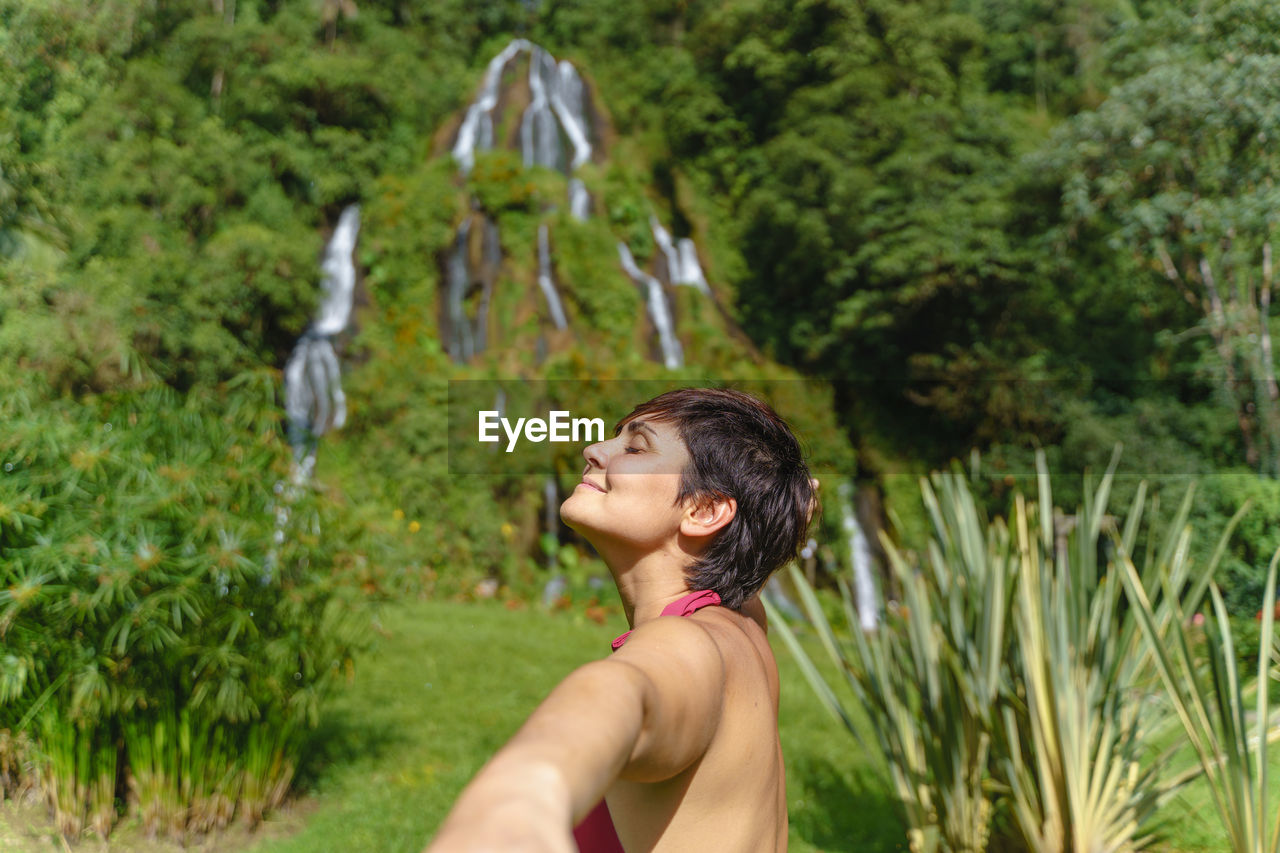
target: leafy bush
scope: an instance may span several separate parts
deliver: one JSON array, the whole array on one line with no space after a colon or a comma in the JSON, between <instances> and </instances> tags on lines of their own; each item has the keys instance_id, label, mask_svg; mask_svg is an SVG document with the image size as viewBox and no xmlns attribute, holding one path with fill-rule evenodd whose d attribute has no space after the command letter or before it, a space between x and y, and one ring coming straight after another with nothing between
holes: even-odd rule
<instances>
[{"instance_id":1,"label":"leafy bush","mask_svg":"<svg viewBox=\"0 0 1280 853\"><path fill-rule=\"evenodd\" d=\"M319 699L348 664L359 635L341 575L354 559L338 549L345 534L314 489L290 481L291 454L279 437L270 379L249 376L234 393L204 399L159 389L80 401L41 399L39 392L6 381L0 400L0 544L0 729L28 735L34 745L33 780L47 797L64 833L78 833L86 823L105 836L115 819L119 800L135 799L147 829L179 836L223 825L237 813L252 822L281 801L297 765L306 729L317 721Z\"/></svg>"},{"instance_id":2,"label":"leafy bush","mask_svg":"<svg viewBox=\"0 0 1280 853\"><path fill-rule=\"evenodd\" d=\"M1208 520L1228 517L1238 507L1248 504L1251 508L1240 518L1238 534L1224 559L1224 572L1220 582L1225 603L1230 613L1243 619L1253 619L1258 610L1262 609L1267 562L1280 546L1280 532L1273 521L1280 516L1280 481L1261 477L1245 469L1224 471L1205 479L1196 507L1202 518Z\"/></svg>"}]
</instances>

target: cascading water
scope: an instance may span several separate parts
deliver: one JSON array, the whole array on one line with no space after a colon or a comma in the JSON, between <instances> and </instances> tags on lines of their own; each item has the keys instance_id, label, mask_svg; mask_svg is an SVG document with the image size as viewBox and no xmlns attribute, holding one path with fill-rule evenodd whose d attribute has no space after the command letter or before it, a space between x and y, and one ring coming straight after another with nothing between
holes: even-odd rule
<instances>
[{"instance_id":1,"label":"cascading water","mask_svg":"<svg viewBox=\"0 0 1280 853\"><path fill-rule=\"evenodd\" d=\"M591 209L591 198L584 184L579 178L574 177L569 180L568 190L569 194L570 212L573 217L580 221L585 221L589 218Z\"/></svg>"},{"instance_id":2,"label":"cascading water","mask_svg":"<svg viewBox=\"0 0 1280 853\"><path fill-rule=\"evenodd\" d=\"M484 229L482 245L482 253L484 268L480 277L481 283L481 293L475 321L474 341L476 353L482 352L488 347L488 313L494 285L502 258L499 230L495 222L486 218L484 222Z\"/></svg>"},{"instance_id":3,"label":"cascading water","mask_svg":"<svg viewBox=\"0 0 1280 853\"><path fill-rule=\"evenodd\" d=\"M650 215L650 225L655 241L665 260L666 266L667 282L675 285L681 272L680 260L670 235L655 216Z\"/></svg>"},{"instance_id":4,"label":"cascading water","mask_svg":"<svg viewBox=\"0 0 1280 853\"><path fill-rule=\"evenodd\" d=\"M515 39L489 62L477 99L469 106L451 152L465 175L474 167L476 152L494 147L494 112L499 102L502 77L509 64L522 53L529 54L529 102L521 117L519 139L524 165L556 169L568 174L568 200L570 216L583 221L590 216L591 199L582 180L570 174L590 159L592 148L586 129L585 89L578 71L567 61L557 62L545 49L522 38ZM448 329L448 350L455 362L465 362L485 350L488 302L501 260L497 225L487 220L484 244L486 271L481 274L471 268L468 247L470 218L459 227L453 247L445 263L445 292L444 323ZM558 329L568 328L567 316L554 282L546 224L538 229L538 284L546 299L553 325ZM477 281L484 286L474 322L468 318L466 303ZM572 157L566 157L564 138L572 145Z\"/></svg>"},{"instance_id":5,"label":"cascading water","mask_svg":"<svg viewBox=\"0 0 1280 853\"><path fill-rule=\"evenodd\" d=\"M549 545L558 540L558 531L560 522L559 509L560 503L558 489L554 475L546 475L543 485L544 512L543 533ZM546 556L549 568L555 568L558 563L558 555L553 547L548 547Z\"/></svg>"},{"instance_id":6,"label":"cascading water","mask_svg":"<svg viewBox=\"0 0 1280 853\"><path fill-rule=\"evenodd\" d=\"M331 339L346 329L350 319L356 276L354 249L359 230L359 206L354 204L344 209L326 249L322 265L324 298L314 321L296 344L285 367L285 405L290 437L298 467L295 477L304 479L310 475L315 463L316 439L330 429L342 428L346 417L346 403L340 382L340 369Z\"/></svg>"},{"instance_id":7,"label":"cascading water","mask_svg":"<svg viewBox=\"0 0 1280 853\"><path fill-rule=\"evenodd\" d=\"M549 52L525 39L514 39L488 63L477 99L469 106L452 150L462 172L467 174L474 166L476 152L494 147L495 112L500 100L501 81L508 67L521 53L529 54L529 101L520 118L519 141L523 164L559 170L568 176L569 216L581 221L591 216L592 200L583 181L573 173L591 158L593 151L587 130L588 93L579 73L569 61L557 61ZM468 324L464 304L475 282L483 279L468 267L467 223L462 224L446 266L447 294L444 320L449 329L449 351L455 361L465 362L484 349L482 329ZM669 369L683 366L684 354L676 336L672 308L661 280L638 268L626 244L618 244L624 272L643 289L647 313L657 333L662 360ZM668 285L691 285L707 295L711 294L692 240L684 238L676 242L655 217L651 217L651 226L665 263L656 270ZM538 285L546 300L552 323L558 329L568 328L567 317L553 277L547 224L538 230ZM537 353L544 356L549 342L540 339Z\"/></svg>"},{"instance_id":8,"label":"cascading water","mask_svg":"<svg viewBox=\"0 0 1280 853\"><path fill-rule=\"evenodd\" d=\"M464 174L469 173L474 165L475 151L492 149L494 143L492 113L498 102L498 90L503 70L508 62L521 51L530 48L530 43L524 39L515 39L493 58L487 66L480 95L470 107L459 130L452 152Z\"/></svg>"},{"instance_id":9,"label":"cascading water","mask_svg":"<svg viewBox=\"0 0 1280 853\"><path fill-rule=\"evenodd\" d=\"M551 274L551 257L547 225L544 223L539 225L538 238L538 250L539 260L538 283L547 301L553 323L558 330L567 328L567 320Z\"/></svg>"},{"instance_id":10,"label":"cascading water","mask_svg":"<svg viewBox=\"0 0 1280 853\"><path fill-rule=\"evenodd\" d=\"M277 557L275 547L284 544L291 506L302 483L309 479L315 469L318 438L330 429L340 429L346 422L346 399L341 387L339 363L331 339L345 330L349 324L356 281L354 252L360 224L358 204L345 207L326 247L321 266L323 299L315 318L296 344L284 368L285 404L289 440L294 452L294 464L289 483L277 482L273 489L279 501L274 507L275 525L272 548L265 560L262 584L269 584L273 580ZM221 594L226 595L225 576L218 577Z\"/></svg>"},{"instance_id":11,"label":"cascading water","mask_svg":"<svg viewBox=\"0 0 1280 853\"><path fill-rule=\"evenodd\" d=\"M556 85L552 86L548 94L553 109L560 120L565 132L574 148L574 156L569 166L570 171L576 170L590 159L592 147L587 136L584 109L583 84L575 68L565 59L558 64L558 73Z\"/></svg>"},{"instance_id":12,"label":"cascading water","mask_svg":"<svg viewBox=\"0 0 1280 853\"><path fill-rule=\"evenodd\" d=\"M852 490L850 483L843 483L839 488L839 494L843 528L849 541L850 559L854 576L855 595L860 624L864 631L875 631L879 621L879 605L873 575L873 560L869 542L854 512L851 496Z\"/></svg>"},{"instance_id":13,"label":"cascading water","mask_svg":"<svg viewBox=\"0 0 1280 853\"><path fill-rule=\"evenodd\" d=\"M464 303L471 280L468 264L468 241L471 223L469 218L463 222L456 236L453 249L449 257L447 267L447 306L449 325L449 352L456 362L466 362L476 353L471 321L465 312Z\"/></svg>"},{"instance_id":14,"label":"cascading water","mask_svg":"<svg viewBox=\"0 0 1280 853\"><path fill-rule=\"evenodd\" d=\"M664 364L669 370L683 366L683 353L681 345L674 331L674 324L669 303L659 281L638 267L629 249L625 243L619 241L618 250L622 266L635 283L646 289L646 303L650 317L658 333Z\"/></svg>"},{"instance_id":15,"label":"cascading water","mask_svg":"<svg viewBox=\"0 0 1280 853\"><path fill-rule=\"evenodd\" d=\"M563 152L558 125L548 97L548 90L558 84L558 75L554 61L546 51L534 45L531 50L529 81L532 99L522 118L521 135L523 162L526 167L537 165L553 169L561 169L563 161Z\"/></svg>"},{"instance_id":16,"label":"cascading water","mask_svg":"<svg viewBox=\"0 0 1280 853\"><path fill-rule=\"evenodd\" d=\"M673 285L690 285L709 295L710 291L698 260L696 246L690 238L682 238L677 245L673 241L670 234L661 224L656 216L650 216L651 228L655 241L662 253L666 263L667 281Z\"/></svg>"},{"instance_id":17,"label":"cascading water","mask_svg":"<svg viewBox=\"0 0 1280 853\"><path fill-rule=\"evenodd\" d=\"M710 297L711 292L698 259L697 251L693 240L683 237L678 243L678 250L679 262L681 271L676 283L691 285Z\"/></svg>"},{"instance_id":18,"label":"cascading water","mask_svg":"<svg viewBox=\"0 0 1280 853\"><path fill-rule=\"evenodd\" d=\"M516 38L488 63L479 96L469 107L452 150L453 155L465 175L473 169L476 150L490 150L495 143L493 113L498 103L499 88L503 72L508 63L523 51L530 54L529 82L532 99L522 118L521 127L522 152L526 166L539 165L572 173L591 158L592 146L588 137L583 83L576 69L566 60L557 62L546 50L522 38ZM580 211L583 219L590 205L584 185L571 181L569 192L570 211L577 217ZM560 139L561 129L573 148L573 157L566 164Z\"/></svg>"},{"instance_id":19,"label":"cascading water","mask_svg":"<svg viewBox=\"0 0 1280 853\"><path fill-rule=\"evenodd\" d=\"M488 315L494 287L503 260L498 226L486 217L479 217L481 263L473 265L471 247L473 225L478 217L472 216L462 222L455 236L453 245L444 263L444 323L450 356L455 362L463 363L488 349ZM467 303L478 290L473 318L467 313Z\"/></svg>"}]
</instances>

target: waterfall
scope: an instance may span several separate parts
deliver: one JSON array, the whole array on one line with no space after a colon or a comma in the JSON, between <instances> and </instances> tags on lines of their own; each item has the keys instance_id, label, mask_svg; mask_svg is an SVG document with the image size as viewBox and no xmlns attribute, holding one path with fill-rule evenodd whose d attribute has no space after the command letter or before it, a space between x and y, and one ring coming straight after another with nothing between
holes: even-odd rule
<instances>
[{"instance_id":1,"label":"waterfall","mask_svg":"<svg viewBox=\"0 0 1280 853\"><path fill-rule=\"evenodd\" d=\"M476 354L487 350L488 312L493 289L502 260L500 237L497 223L486 218L484 222L484 229L482 247L482 255L484 268L480 277L481 285L481 293L476 315L474 337Z\"/></svg>"},{"instance_id":2,"label":"waterfall","mask_svg":"<svg viewBox=\"0 0 1280 853\"><path fill-rule=\"evenodd\" d=\"M553 322L557 329L567 329L567 320L551 274L551 255L550 251L547 225L544 223L539 225L538 238L538 251L539 267L537 280L540 288L546 298Z\"/></svg>"},{"instance_id":3,"label":"waterfall","mask_svg":"<svg viewBox=\"0 0 1280 853\"><path fill-rule=\"evenodd\" d=\"M668 284L677 284L681 270L680 260L670 235L660 223L656 216L650 215L650 222L651 229L657 245L664 257L666 264Z\"/></svg>"},{"instance_id":4,"label":"waterfall","mask_svg":"<svg viewBox=\"0 0 1280 853\"><path fill-rule=\"evenodd\" d=\"M553 109L560 120L565 132L574 148L574 156L569 168L574 171L588 161L591 155L592 149L585 130L586 125L584 109L583 84L575 68L565 59L558 64L558 84L552 87L549 95Z\"/></svg>"},{"instance_id":5,"label":"waterfall","mask_svg":"<svg viewBox=\"0 0 1280 853\"><path fill-rule=\"evenodd\" d=\"M678 244L678 252L681 273L675 282L682 284L690 284L706 295L710 296L711 292L700 264L694 242L688 238L682 238Z\"/></svg>"},{"instance_id":6,"label":"waterfall","mask_svg":"<svg viewBox=\"0 0 1280 853\"><path fill-rule=\"evenodd\" d=\"M698 260L696 246L690 238L682 238L677 245L673 244L671 236L655 216L650 216L650 224L655 240L666 261L668 282L673 285L692 285L705 294L710 295L710 290Z\"/></svg>"},{"instance_id":7,"label":"waterfall","mask_svg":"<svg viewBox=\"0 0 1280 853\"><path fill-rule=\"evenodd\" d=\"M474 165L475 150L487 150L494 146L492 112L498 102L498 90L503 70L508 62L520 52L530 46L526 39L515 39L493 58L487 66L480 95L469 108L461 126L452 152L463 173L469 173Z\"/></svg>"},{"instance_id":8,"label":"waterfall","mask_svg":"<svg viewBox=\"0 0 1280 853\"><path fill-rule=\"evenodd\" d=\"M665 366L670 369L681 367L683 363L683 354L681 345L674 332L674 324L669 304L660 282L652 276L639 269L627 245L623 242L619 242L618 249L622 266L635 283L645 288L647 306L650 317L658 333Z\"/></svg>"},{"instance_id":9,"label":"waterfall","mask_svg":"<svg viewBox=\"0 0 1280 853\"><path fill-rule=\"evenodd\" d=\"M353 257L359 226L359 206L353 204L345 208L340 215L336 228L326 248L322 266L322 288L324 299L312 327L317 334L329 336L337 334L344 330L349 322L356 280L356 273Z\"/></svg>"},{"instance_id":10,"label":"waterfall","mask_svg":"<svg viewBox=\"0 0 1280 853\"><path fill-rule=\"evenodd\" d=\"M488 349L488 316L494 288L502 263L501 241L497 224L486 217L479 216L480 264L473 264L471 249L472 233L477 217L467 217L459 227L444 265L442 328L447 339L447 350L455 363L464 363ZM467 312L468 299L475 299L474 320Z\"/></svg>"},{"instance_id":11,"label":"waterfall","mask_svg":"<svg viewBox=\"0 0 1280 853\"><path fill-rule=\"evenodd\" d=\"M576 220L583 221L588 219L590 214L591 200L583 182L578 178L574 177L569 180L568 190L569 194L570 213Z\"/></svg>"},{"instance_id":12,"label":"waterfall","mask_svg":"<svg viewBox=\"0 0 1280 853\"><path fill-rule=\"evenodd\" d=\"M354 204L344 209L326 248L322 264L322 288L324 298L313 322L296 344L285 366L285 406L290 440L303 477L309 476L315 462L315 439L330 429L342 428L346 417L346 401L340 383L340 368L331 338L346 329L350 319L356 274L353 255L359 228L359 206Z\"/></svg>"},{"instance_id":13,"label":"waterfall","mask_svg":"<svg viewBox=\"0 0 1280 853\"><path fill-rule=\"evenodd\" d=\"M575 67L566 60L557 62L545 49L519 37L508 44L487 66L480 93L469 107L452 150L462 172L467 175L473 167L475 151L492 149L495 141L493 111L497 105L502 73L507 64L521 52L530 53L529 81L531 100L522 117L520 132L522 155L525 166L537 165L572 173L590 159L593 150L586 130L585 87ZM569 188L570 213L578 219L586 219L590 209L590 197L581 181L571 177ZM573 147L573 157L566 163L560 135L561 129Z\"/></svg>"},{"instance_id":14,"label":"waterfall","mask_svg":"<svg viewBox=\"0 0 1280 853\"><path fill-rule=\"evenodd\" d=\"M568 179L568 211L571 217L583 222L591 216L592 198L576 171L590 160L594 151L588 133L588 93L581 75L568 60L557 61L547 50L522 38L514 39L489 61L476 99L467 109L452 150L463 174L473 169L476 151L492 148L503 72L520 53L529 54L529 102L520 117L519 140L523 164L564 171ZM495 275L477 275L468 267L468 224L463 224L446 264L446 292L445 323L449 329L449 351L455 361L464 362L485 349L485 321L490 288ZM685 358L675 330L672 308L662 282L637 267L627 245L618 244L623 269L644 291L647 311L657 333L663 364L670 369L682 366ZM692 240L683 238L676 242L655 216L650 218L651 229L666 265L657 270L668 285L690 285L707 295L711 293ZM568 328L566 313L553 277L547 225L542 224L538 232L538 285L546 300L553 325L558 329ZM470 322L465 309L466 295L478 277L485 286L474 325ZM546 354L547 342L540 339L537 352L540 358ZM486 250L497 241L486 232Z\"/></svg>"},{"instance_id":15,"label":"waterfall","mask_svg":"<svg viewBox=\"0 0 1280 853\"><path fill-rule=\"evenodd\" d=\"M554 61L547 52L540 47L534 46L531 51L529 81L532 98L522 117L521 134L523 161L526 167L537 165L553 169L559 169L563 160L562 149L558 126L548 98L548 89L554 90L559 80Z\"/></svg>"},{"instance_id":16,"label":"waterfall","mask_svg":"<svg viewBox=\"0 0 1280 853\"><path fill-rule=\"evenodd\" d=\"M544 534L549 542L558 541L559 523L560 525L558 490L555 477L549 474L544 480L543 487L544 509ZM554 548L548 548L547 559L548 567L554 569L558 564L558 555Z\"/></svg>"},{"instance_id":17,"label":"waterfall","mask_svg":"<svg viewBox=\"0 0 1280 853\"><path fill-rule=\"evenodd\" d=\"M786 591L781 582L781 572L776 572L770 578L760 592L761 597L765 599L776 608L781 611L788 620L799 622L806 620L807 616Z\"/></svg>"},{"instance_id":18,"label":"waterfall","mask_svg":"<svg viewBox=\"0 0 1280 853\"><path fill-rule=\"evenodd\" d=\"M294 462L289 485L278 481L273 488L278 500L274 507L275 528L272 547L264 560L263 585L272 582L277 561L276 547L284 543L292 503L300 486L314 473L318 438L330 429L340 429L346 422L346 399L341 387L341 371L331 339L345 330L350 322L356 278L354 252L360 224L358 203L344 208L326 247L321 265L323 300L311 324L295 345L284 368L284 391L288 438L294 452Z\"/></svg>"},{"instance_id":19,"label":"waterfall","mask_svg":"<svg viewBox=\"0 0 1280 853\"><path fill-rule=\"evenodd\" d=\"M850 484L842 483L839 492L843 528L849 540L850 560L854 577L855 595L860 624L864 631L872 631L877 628L879 620L879 607L873 575L873 562L869 542L854 512L851 497L852 490Z\"/></svg>"},{"instance_id":20,"label":"waterfall","mask_svg":"<svg viewBox=\"0 0 1280 853\"><path fill-rule=\"evenodd\" d=\"M464 302L471 279L467 261L467 246L471 222L468 218L459 229L447 265L447 291L446 296L450 335L449 352L457 363L468 361L476 353L470 320L464 311Z\"/></svg>"}]
</instances>

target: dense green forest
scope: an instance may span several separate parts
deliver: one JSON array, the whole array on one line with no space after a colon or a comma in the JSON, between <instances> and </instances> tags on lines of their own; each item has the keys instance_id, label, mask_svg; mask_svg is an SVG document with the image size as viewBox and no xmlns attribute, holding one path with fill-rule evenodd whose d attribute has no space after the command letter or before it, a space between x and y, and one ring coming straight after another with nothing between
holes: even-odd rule
<instances>
[{"instance_id":1,"label":"dense green forest","mask_svg":"<svg viewBox=\"0 0 1280 853\"><path fill-rule=\"evenodd\" d=\"M1115 494L1123 503L1145 477L1171 510L1197 478L1192 523L1214 531L1249 499L1220 578L1231 611L1251 619L1280 533L1280 398L1272 350L1273 232L1280 207L1280 7L1265 0L719 0L555 0L477 3L424 0L0 0L0 680L0 729L62 732L68 754L112 754L98 799L65 794L66 828L109 828L119 740L131 755L166 748L137 716L227 740L207 752L230 767L246 752L265 765L252 792L211 791L202 817L153 810L158 829L202 829L277 804L317 697L362 641L339 617L353 596L495 594L533 600L557 572L573 600L595 606L597 563L546 510L579 472L573 446L500 468L468 470L449 405L469 393L531 394L521 400L618 419L651 388L730 381L769 397L802 435L830 496L852 481L862 522L910 548L923 527L916 478L962 459L989 513L1006 513L1013 488L1032 482L1036 449L1044 450L1068 514L1081 500L1078 471L1101 468L1123 444ZM314 478L299 479L285 421L282 371L321 303L321 258L345 207L360 204L355 322L338 337L348 423L320 438ZM526 53L504 68L492 144L463 169L453 152L490 62L518 36L581 74L592 151L583 164L524 167L518 109L535 101ZM644 290L619 265L620 242L646 274L663 269L682 357L666 364ZM676 287L655 223L695 245L707 287ZM451 315L450 258L482 254L491 228L501 246ZM818 533L820 561L834 571L848 552L833 498ZM544 255L564 302L562 323L539 294ZM591 216L576 217L563 202L579 180L591 199ZM459 351L459 323L473 324L488 346ZM279 719L271 744L254 741L257 719Z\"/></svg>"}]
</instances>

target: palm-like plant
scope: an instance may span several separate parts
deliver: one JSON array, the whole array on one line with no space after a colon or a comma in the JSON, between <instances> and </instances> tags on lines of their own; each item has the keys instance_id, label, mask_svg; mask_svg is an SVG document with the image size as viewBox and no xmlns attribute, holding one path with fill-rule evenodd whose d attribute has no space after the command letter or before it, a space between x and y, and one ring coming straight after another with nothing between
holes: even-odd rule
<instances>
[{"instance_id":1,"label":"palm-like plant","mask_svg":"<svg viewBox=\"0 0 1280 853\"><path fill-rule=\"evenodd\" d=\"M1153 753L1153 743L1170 722L1168 705L1152 699L1150 635L1122 605L1120 566L1097 557L1112 524L1106 514L1116 459L1095 489L1089 487L1072 532L1057 530L1048 473L1043 456L1038 456L1038 501L1015 498L1011 521L984 519L960 474L937 474L920 485L933 534L918 565L887 540L884 545L903 597L879 631L866 635L859 629L846 583L840 581L849 628L848 640L839 639L826 620L816 594L793 572L817 638L863 705L886 761L907 823L912 850L981 851L998 844L1042 851L1134 850L1148 843L1147 827L1158 805L1188 778L1164 775L1171 752ZM1150 614L1153 625L1169 625L1202 600L1224 545L1204 568L1193 573L1186 522L1192 501L1189 492L1163 540L1148 525L1144 572L1132 582L1165 593ZM826 705L855 733L853 714L825 681L781 615L771 611L771 620ZM1131 553L1144 519L1145 488L1140 486L1119 539L1121 551Z\"/></svg>"},{"instance_id":2,"label":"palm-like plant","mask_svg":"<svg viewBox=\"0 0 1280 853\"><path fill-rule=\"evenodd\" d=\"M1014 509L1019 568L1010 700L1001 711L1005 744L997 773L1010 787L1009 805L1025 844L1039 852L1137 849L1150 842L1143 828L1158 807L1186 780L1164 776L1171 753L1149 754L1155 738L1169 723L1167 707L1151 696L1149 672L1153 652L1134 615L1123 607L1119 565L1113 560L1098 561L1112 537L1119 535L1122 550L1132 551L1144 517L1146 488L1140 483L1122 532L1105 515L1118 454L1095 491L1087 486L1073 533L1064 539L1056 528L1050 481L1043 455L1037 455L1039 502L1030 508L1019 494ZM1224 534L1217 556L1196 573L1190 557L1187 522L1193 492L1188 490L1162 542L1156 537L1154 522L1148 528L1143 584L1162 584L1168 593L1154 617L1164 623L1176 618L1174 606L1192 606L1201 599L1237 516Z\"/></svg>"},{"instance_id":3,"label":"palm-like plant","mask_svg":"<svg viewBox=\"0 0 1280 853\"><path fill-rule=\"evenodd\" d=\"M1011 639L1008 630L1014 568L1009 530L1001 521L987 526L961 477L953 474L938 474L920 486L936 534L928 546L928 557L917 570L891 542L884 543L903 597L876 633L862 633L847 583L840 579L850 636L842 642L833 632L812 589L793 566L792 575L820 641L836 668L845 675L868 715L903 810L912 852L988 850L994 803L988 780ZM770 608L770 618L828 708L855 734L854 713L841 703L780 615Z\"/></svg>"}]
</instances>

